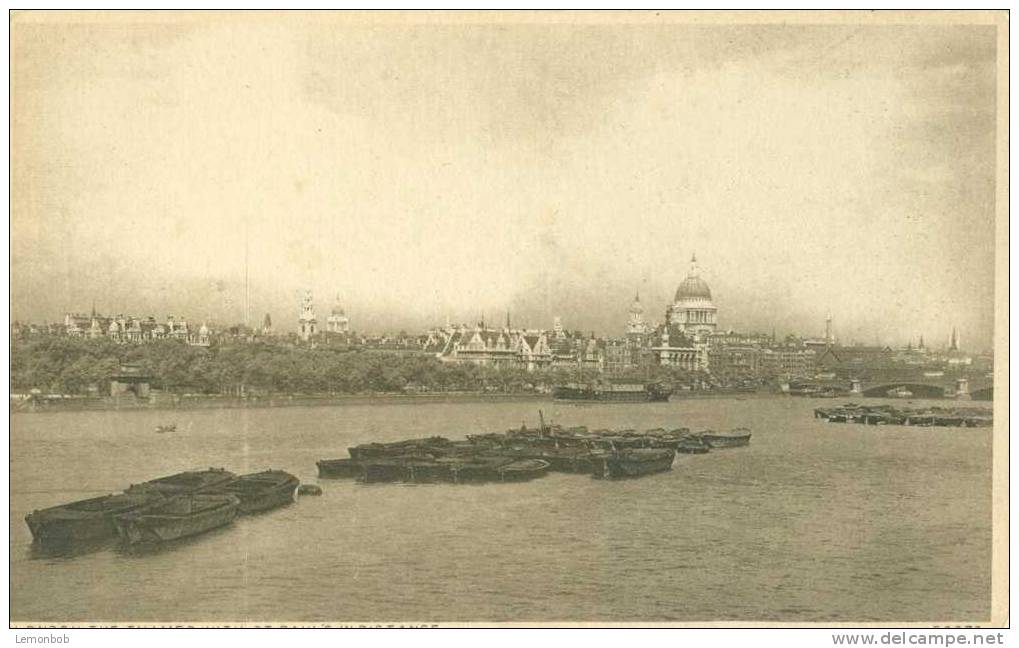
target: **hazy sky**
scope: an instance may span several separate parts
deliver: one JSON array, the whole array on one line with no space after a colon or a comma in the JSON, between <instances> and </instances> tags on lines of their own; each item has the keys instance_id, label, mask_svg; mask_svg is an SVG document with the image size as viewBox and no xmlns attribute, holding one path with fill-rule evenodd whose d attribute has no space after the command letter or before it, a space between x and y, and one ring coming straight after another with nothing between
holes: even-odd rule
<instances>
[{"instance_id":1,"label":"hazy sky","mask_svg":"<svg viewBox=\"0 0 1019 648\"><path fill-rule=\"evenodd\" d=\"M356 330L417 329L445 321L503 320L509 308L515 325L548 326L557 314L568 327L620 335L633 292L638 289L651 319L659 320L695 251L726 328L820 334L828 308L842 340L903 342L921 335L938 344L958 325L969 348L990 346L993 316L994 246L995 30L987 26L427 25L348 25L289 19L272 25L263 17L217 24L16 24L13 34L13 110L12 318L57 321L66 310L116 312L233 322L243 319L245 250L247 240L252 323L269 311L278 329L295 326L301 289L312 288L321 319L339 294Z\"/></svg>"}]
</instances>

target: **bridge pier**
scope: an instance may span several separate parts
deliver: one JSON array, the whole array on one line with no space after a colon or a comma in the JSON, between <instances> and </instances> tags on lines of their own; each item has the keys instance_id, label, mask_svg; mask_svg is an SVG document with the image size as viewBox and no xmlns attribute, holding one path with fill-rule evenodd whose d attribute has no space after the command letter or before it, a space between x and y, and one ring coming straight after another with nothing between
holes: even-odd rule
<instances>
[{"instance_id":1,"label":"bridge pier","mask_svg":"<svg viewBox=\"0 0 1019 648\"><path fill-rule=\"evenodd\" d=\"M959 400L970 400L969 386L967 378L958 378L956 381L956 387L955 398Z\"/></svg>"}]
</instances>

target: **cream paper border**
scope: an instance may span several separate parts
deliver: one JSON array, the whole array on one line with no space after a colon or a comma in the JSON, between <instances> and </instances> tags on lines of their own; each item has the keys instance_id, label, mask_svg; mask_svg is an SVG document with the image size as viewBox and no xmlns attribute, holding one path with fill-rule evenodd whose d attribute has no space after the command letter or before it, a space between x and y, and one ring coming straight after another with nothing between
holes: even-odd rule
<instances>
[{"instance_id":1,"label":"cream paper border","mask_svg":"<svg viewBox=\"0 0 1019 648\"><path fill-rule=\"evenodd\" d=\"M997 27L997 94L995 302L994 415L992 471L993 522L991 616L986 622L944 620L933 625L938 628L999 628L1008 626L1009 584L1009 421L1008 417L1009 263L1009 23L1007 10L947 11L896 10L882 11L834 10L728 11L532 11L325 11L70 11L13 10L9 19L12 32L22 24L85 23L241 23L256 22L360 24L703 24L930 25L992 25ZM92 623L10 622L11 629L106 628L344 628L433 627L518 628L563 627L648 628L932 628L931 623L860 623L846 622L824 623L742 622L711 621L675 623L576 623L565 620L553 622L497 623L393 622L289 623L285 621L233 624L193 622L143 623L97 622ZM15 59L12 40L10 56Z\"/></svg>"}]
</instances>

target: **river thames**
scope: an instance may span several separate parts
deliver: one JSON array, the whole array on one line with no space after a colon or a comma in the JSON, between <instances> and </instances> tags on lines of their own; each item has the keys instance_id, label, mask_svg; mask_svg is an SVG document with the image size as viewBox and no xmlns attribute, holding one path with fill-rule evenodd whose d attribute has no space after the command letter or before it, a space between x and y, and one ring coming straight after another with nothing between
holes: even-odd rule
<instances>
[{"instance_id":1,"label":"river thames","mask_svg":"<svg viewBox=\"0 0 1019 648\"><path fill-rule=\"evenodd\" d=\"M728 398L648 404L570 405L543 401L379 404L305 408L82 412L13 415L11 439L10 574L12 622L230 623L456 622L689 622L986 621L990 613L991 549L991 429L843 426L812 418L813 407L844 402L781 398ZM451 437L537 424L537 409L558 424L600 427L723 429L746 425L754 431L751 446L678 456L671 471L633 480L611 481L558 472L527 483L470 485L357 484L353 481L316 479L315 460L347 456L346 447L368 441L439 435ZM242 473L279 467L323 488L321 497L302 497L291 507L237 520L231 527L156 549L128 551L112 544L59 556L34 549L23 517L32 510L125 488L131 484L178 471L214 466ZM173 434L155 434L157 424L176 423Z\"/></svg>"}]
</instances>

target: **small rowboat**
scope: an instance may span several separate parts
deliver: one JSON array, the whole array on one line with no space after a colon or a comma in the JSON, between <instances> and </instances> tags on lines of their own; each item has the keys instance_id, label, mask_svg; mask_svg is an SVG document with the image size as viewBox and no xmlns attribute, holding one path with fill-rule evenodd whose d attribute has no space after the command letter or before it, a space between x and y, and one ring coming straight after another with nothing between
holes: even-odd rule
<instances>
[{"instance_id":1,"label":"small rowboat","mask_svg":"<svg viewBox=\"0 0 1019 648\"><path fill-rule=\"evenodd\" d=\"M166 542L207 532L234 522L240 503L238 498L230 494L196 494L174 497L130 513L113 516L118 535L127 543L132 544Z\"/></svg>"},{"instance_id":2,"label":"small rowboat","mask_svg":"<svg viewBox=\"0 0 1019 648\"><path fill-rule=\"evenodd\" d=\"M492 456L486 457L481 456L465 460L449 462L454 482L489 481L525 481L545 475L551 467L550 461L533 457Z\"/></svg>"},{"instance_id":3,"label":"small rowboat","mask_svg":"<svg viewBox=\"0 0 1019 648\"><path fill-rule=\"evenodd\" d=\"M158 425L156 428L156 433L163 433L172 432L176 431L176 424L171 424L169 425Z\"/></svg>"},{"instance_id":4,"label":"small rowboat","mask_svg":"<svg viewBox=\"0 0 1019 648\"><path fill-rule=\"evenodd\" d=\"M726 433L704 432L699 435L703 442L707 444L711 449L745 446L749 445L751 434L750 430L745 428L738 428Z\"/></svg>"},{"instance_id":5,"label":"small rowboat","mask_svg":"<svg viewBox=\"0 0 1019 648\"><path fill-rule=\"evenodd\" d=\"M677 453L692 454L704 454L710 452L711 446L707 444L701 436L697 435L686 435L676 446Z\"/></svg>"},{"instance_id":6,"label":"small rowboat","mask_svg":"<svg viewBox=\"0 0 1019 648\"><path fill-rule=\"evenodd\" d=\"M536 478L545 475L550 467L550 462L539 459L521 459L500 467L497 470L501 481L524 481Z\"/></svg>"},{"instance_id":7,"label":"small rowboat","mask_svg":"<svg viewBox=\"0 0 1019 648\"><path fill-rule=\"evenodd\" d=\"M671 449L648 449L631 449L614 453L602 459L600 469L595 469L594 476L602 478L615 478L636 477L670 470L675 457L675 451Z\"/></svg>"}]
</instances>

